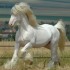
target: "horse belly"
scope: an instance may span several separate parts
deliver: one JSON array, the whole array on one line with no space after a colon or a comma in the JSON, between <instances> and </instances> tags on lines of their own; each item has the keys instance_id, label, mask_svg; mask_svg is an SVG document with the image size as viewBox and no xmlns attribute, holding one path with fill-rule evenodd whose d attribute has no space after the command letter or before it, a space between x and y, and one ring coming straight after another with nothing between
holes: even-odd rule
<instances>
[{"instance_id":1,"label":"horse belly","mask_svg":"<svg viewBox=\"0 0 70 70\"><path fill-rule=\"evenodd\" d=\"M45 30L38 30L36 36L36 45L39 46L45 46L45 45L49 43L47 42L49 42L51 38L51 34L49 33Z\"/></svg>"}]
</instances>

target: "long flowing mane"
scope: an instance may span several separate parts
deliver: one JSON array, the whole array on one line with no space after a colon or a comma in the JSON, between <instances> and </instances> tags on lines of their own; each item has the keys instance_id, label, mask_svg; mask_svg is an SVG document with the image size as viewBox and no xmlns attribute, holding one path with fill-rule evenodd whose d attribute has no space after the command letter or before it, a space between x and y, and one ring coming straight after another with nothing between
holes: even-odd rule
<instances>
[{"instance_id":1,"label":"long flowing mane","mask_svg":"<svg viewBox=\"0 0 70 70\"><path fill-rule=\"evenodd\" d=\"M27 3L22 2L20 3L15 5L11 10L12 13L15 14L21 14L19 13L24 14L27 16L27 17L30 25L34 27L36 27L38 25L37 22L35 15L34 16L33 12L30 7Z\"/></svg>"}]
</instances>

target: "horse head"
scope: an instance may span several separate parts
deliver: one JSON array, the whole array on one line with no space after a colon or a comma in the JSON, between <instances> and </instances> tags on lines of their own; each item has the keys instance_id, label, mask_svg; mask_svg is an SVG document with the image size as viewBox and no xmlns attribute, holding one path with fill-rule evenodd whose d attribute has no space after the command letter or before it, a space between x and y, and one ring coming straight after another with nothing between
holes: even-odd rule
<instances>
[{"instance_id":1,"label":"horse head","mask_svg":"<svg viewBox=\"0 0 70 70\"><path fill-rule=\"evenodd\" d=\"M15 22L19 21L23 20L22 19L21 15L22 16L27 18L30 25L34 27L38 25L37 24L36 18L33 13L29 5L26 3L20 2L22 3L16 4L16 5L12 7L11 12L12 13L9 23L10 26L13 26Z\"/></svg>"}]
</instances>

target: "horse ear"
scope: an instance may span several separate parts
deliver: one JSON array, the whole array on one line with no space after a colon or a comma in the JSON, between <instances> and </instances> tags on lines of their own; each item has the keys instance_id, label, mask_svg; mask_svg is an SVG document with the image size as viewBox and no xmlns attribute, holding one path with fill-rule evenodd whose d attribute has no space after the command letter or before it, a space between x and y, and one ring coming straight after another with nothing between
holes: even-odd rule
<instances>
[{"instance_id":1,"label":"horse ear","mask_svg":"<svg viewBox=\"0 0 70 70\"><path fill-rule=\"evenodd\" d=\"M28 18L29 22L30 25L34 27L38 26L37 25L36 17L34 16L32 10L30 8L26 8L25 12L26 11L25 13Z\"/></svg>"}]
</instances>

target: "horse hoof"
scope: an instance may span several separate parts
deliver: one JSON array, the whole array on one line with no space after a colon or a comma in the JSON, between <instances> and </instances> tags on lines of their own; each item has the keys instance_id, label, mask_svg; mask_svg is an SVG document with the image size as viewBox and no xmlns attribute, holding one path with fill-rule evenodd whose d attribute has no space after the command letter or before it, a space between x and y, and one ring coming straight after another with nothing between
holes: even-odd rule
<instances>
[{"instance_id":1,"label":"horse hoof","mask_svg":"<svg viewBox=\"0 0 70 70\"><path fill-rule=\"evenodd\" d=\"M60 62L54 62L55 65L59 65L60 66L61 65Z\"/></svg>"},{"instance_id":2,"label":"horse hoof","mask_svg":"<svg viewBox=\"0 0 70 70\"><path fill-rule=\"evenodd\" d=\"M50 68L54 67L54 62L52 61L50 61L47 66L47 69L52 69Z\"/></svg>"},{"instance_id":3,"label":"horse hoof","mask_svg":"<svg viewBox=\"0 0 70 70\"><path fill-rule=\"evenodd\" d=\"M31 66L33 63L33 61L31 61L30 64Z\"/></svg>"}]
</instances>

